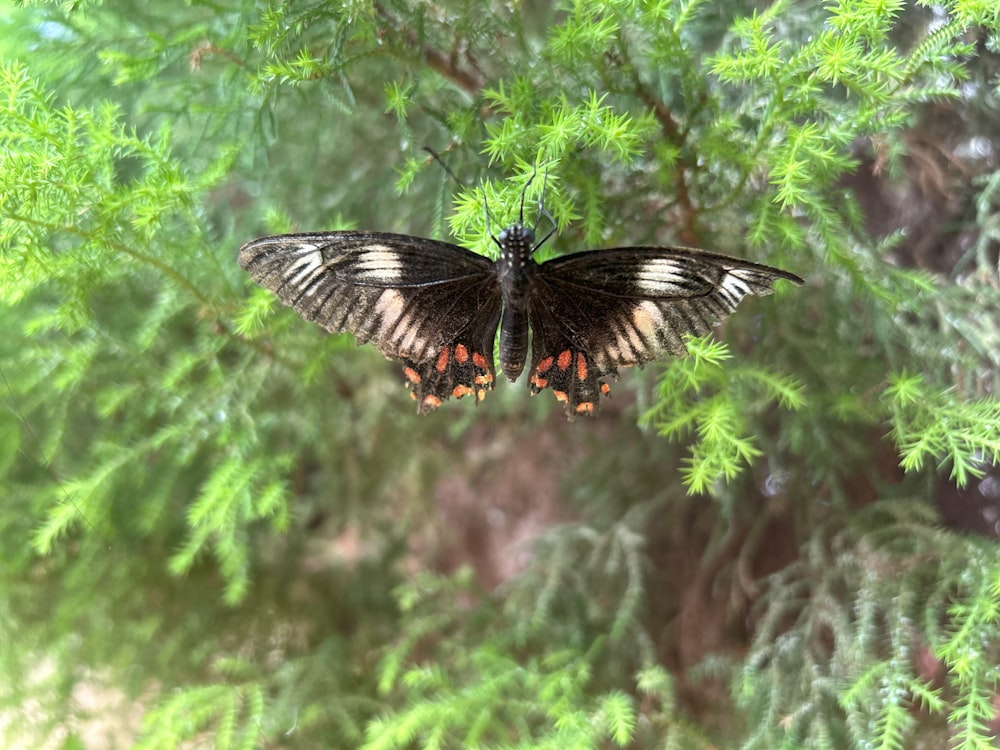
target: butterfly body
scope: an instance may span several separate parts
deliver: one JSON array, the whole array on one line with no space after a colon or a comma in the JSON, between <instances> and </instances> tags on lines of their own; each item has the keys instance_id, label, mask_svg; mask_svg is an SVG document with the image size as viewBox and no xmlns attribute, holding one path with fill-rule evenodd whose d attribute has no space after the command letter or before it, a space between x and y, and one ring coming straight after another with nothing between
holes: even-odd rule
<instances>
[{"instance_id":1,"label":"butterfly body","mask_svg":"<svg viewBox=\"0 0 1000 750\"><path fill-rule=\"evenodd\" d=\"M684 334L705 335L713 322L731 313L744 296L771 294L773 281L780 278L801 284L801 278L782 270L700 250L675 247L639 247L583 252L538 263L533 256L539 245L532 230L518 221L494 238L501 252L495 261L447 243L404 235L368 232L306 233L259 238L241 247L239 262L255 281L303 316L332 332L350 331L360 343L371 341L385 356L403 361L405 380L422 414L449 399L473 395L481 401L495 383L494 343L499 325L500 370L513 382L523 372L531 349L529 384L533 394L550 387L571 420L576 414L595 415L620 367L643 364L666 355L685 356Z\"/></svg>"},{"instance_id":2,"label":"butterfly body","mask_svg":"<svg viewBox=\"0 0 1000 750\"><path fill-rule=\"evenodd\" d=\"M502 372L514 383L523 370L527 355L529 335L529 301L537 263L532 257L535 247L534 231L518 222L500 233L497 240L501 252L494 266L499 283L503 305L503 314L501 319L499 352Z\"/></svg>"}]
</instances>

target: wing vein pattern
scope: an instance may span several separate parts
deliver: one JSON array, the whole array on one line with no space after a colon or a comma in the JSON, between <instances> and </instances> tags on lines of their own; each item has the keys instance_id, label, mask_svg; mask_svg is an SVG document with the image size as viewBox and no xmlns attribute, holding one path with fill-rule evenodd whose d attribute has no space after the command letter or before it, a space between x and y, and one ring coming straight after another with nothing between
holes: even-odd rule
<instances>
[{"instance_id":1,"label":"wing vein pattern","mask_svg":"<svg viewBox=\"0 0 1000 750\"><path fill-rule=\"evenodd\" d=\"M691 248L637 247L578 253L542 263L533 285L529 302L532 333L532 359L529 381L533 394L550 387L571 418L576 414L595 414L599 408L599 395L609 393L608 378L616 378L620 367L644 364L667 355L682 357L686 354L684 334L700 336L709 332L714 323L730 314L745 296L772 294L774 281L781 278L800 284L801 278L775 268Z\"/></svg>"},{"instance_id":2,"label":"wing vein pattern","mask_svg":"<svg viewBox=\"0 0 1000 750\"><path fill-rule=\"evenodd\" d=\"M401 235L361 232L331 232L264 237L242 247L238 261L256 283L274 292L280 300L302 316L333 333L352 332L359 343L372 342L386 357L402 360L406 382L422 413L431 410L448 398L474 395L480 401L495 382L493 345L501 310L501 297L492 260L447 243Z\"/></svg>"}]
</instances>

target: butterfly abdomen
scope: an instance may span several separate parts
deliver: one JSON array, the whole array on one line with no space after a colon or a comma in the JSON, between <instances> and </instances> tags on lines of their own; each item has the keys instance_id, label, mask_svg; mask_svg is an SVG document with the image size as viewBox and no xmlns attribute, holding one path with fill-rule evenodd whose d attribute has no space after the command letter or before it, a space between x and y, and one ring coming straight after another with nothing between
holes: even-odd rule
<instances>
[{"instance_id":1,"label":"butterfly abdomen","mask_svg":"<svg viewBox=\"0 0 1000 750\"><path fill-rule=\"evenodd\" d=\"M529 319L526 307L517 307L508 304L504 309L500 329L500 357L501 369L510 382L515 382L523 370L526 361L528 346Z\"/></svg>"}]
</instances>

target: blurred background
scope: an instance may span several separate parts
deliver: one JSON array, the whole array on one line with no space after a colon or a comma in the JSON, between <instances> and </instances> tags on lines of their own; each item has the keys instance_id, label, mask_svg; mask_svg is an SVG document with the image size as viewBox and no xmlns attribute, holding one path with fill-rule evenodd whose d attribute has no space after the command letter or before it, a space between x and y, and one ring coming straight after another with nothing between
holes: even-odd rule
<instances>
[{"instance_id":1,"label":"blurred background","mask_svg":"<svg viewBox=\"0 0 1000 750\"><path fill-rule=\"evenodd\" d=\"M707 748L991 748L997 723L997 647L1000 637L998 315L1000 17L992 2L639 2L137 2L0 3L0 145L0 746L15 748ZM516 216L523 183L539 163L547 167L546 206L559 225L542 258L600 247L687 244L778 266L807 280L750 300L685 358L625 372L597 419L568 423L554 398L502 380L481 404L453 402L418 417L397 364L302 320L253 285L235 263L238 247L261 234L355 228L439 238L491 255L484 198L496 231ZM458 186L422 149L431 146L466 186Z\"/></svg>"}]
</instances>

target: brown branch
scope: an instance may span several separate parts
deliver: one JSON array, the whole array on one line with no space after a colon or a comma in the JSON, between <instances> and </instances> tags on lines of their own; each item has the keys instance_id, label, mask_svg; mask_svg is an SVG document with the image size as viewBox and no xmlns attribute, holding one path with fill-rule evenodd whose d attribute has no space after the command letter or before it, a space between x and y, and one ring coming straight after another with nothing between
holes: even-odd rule
<instances>
[{"instance_id":1,"label":"brown branch","mask_svg":"<svg viewBox=\"0 0 1000 750\"><path fill-rule=\"evenodd\" d=\"M380 3L375 3L374 7L377 15L384 21L386 28L399 38L404 45L418 52L426 65L473 96L477 96L485 84L480 76L457 65L456 54L448 55L434 48L422 44L415 32L408 28L398 19L386 11Z\"/></svg>"},{"instance_id":2,"label":"brown branch","mask_svg":"<svg viewBox=\"0 0 1000 750\"><path fill-rule=\"evenodd\" d=\"M471 73L456 66L453 59L432 48L425 47L422 52L425 62L434 70L453 81L469 93L477 97L484 83ZM416 37L410 32L405 32L410 45L416 46Z\"/></svg>"},{"instance_id":3,"label":"brown branch","mask_svg":"<svg viewBox=\"0 0 1000 750\"><path fill-rule=\"evenodd\" d=\"M616 51L605 56L605 59L616 63L630 81L632 93L640 99L653 113L664 135L665 140L677 147L679 154L674 172L675 191L682 215L683 225L679 233L681 243L698 246L700 233L696 221L697 209L692 200L685 178L685 169L695 169L696 165L683 155L683 148L687 135L678 126L666 104L652 93L642 81L627 54L627 42L619 35L619 45ZM601 66L601 74L607 89L613 91L605 66Z\"/></svg>"},{"instance_id":4,"label":"brown branch","mask_svg":"<svg viewBox=\"0 0 1000 750\"><path fill-rule=\"evenodd\" d=\"M639 78L629 62L628 67L633 86L633 93L652 111L664 134L666 140L678 148L679 154L674 171L674 180L675 190L683 219L683 224L680 234L681 243L698 245L700 234L696 221L697 209L692 200L685 178L685 170L695 168L693 164L684 156L682 151L686 136L681 131L665 103L660 99L654 96Z\"/></svg>"}]
</instances>

